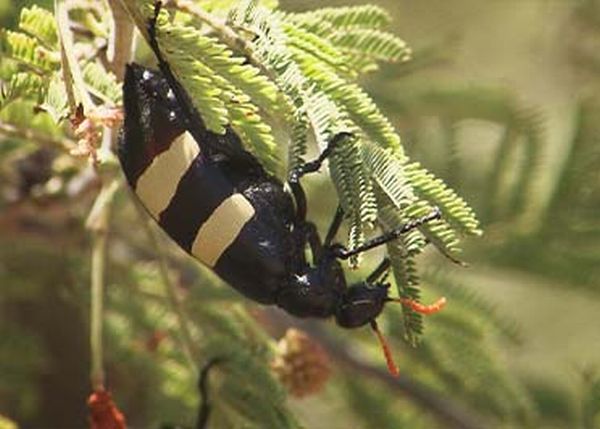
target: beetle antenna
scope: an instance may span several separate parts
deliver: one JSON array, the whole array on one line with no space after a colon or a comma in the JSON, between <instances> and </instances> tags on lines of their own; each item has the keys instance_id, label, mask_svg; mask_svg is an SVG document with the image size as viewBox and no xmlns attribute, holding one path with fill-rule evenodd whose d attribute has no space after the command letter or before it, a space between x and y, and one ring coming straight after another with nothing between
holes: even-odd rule
<instances>
[{"instance_id":1,"label":"beetle antenna","mask_svg":"<svg viewBox=\"0 0 600 429\"><path fill-rule=\"evenodd\" d=\"M406 298L388 298L387 301L390 302L396 302L408 307L414 311L421 314L425 315L429 315L437 313L443 309L447 302L446 297L442 297L433 303L434 304L426 305L422 304L412 299Z\"/></svg>"},{"instance_id":2,"label":"beetle antenna","mask_svg":"<svg viewBox=\"0 0 600 429\"><path fill-rule=\"evenodd\" d=\"M379 329L377 322L373 319L370 323L371 328L375 333L379 341L385 357L388 369L391 375L395 377L399 377L399 371L397 366L394 360L392 355L391 350L387 341Z\"/></svg>"}]
</instances>

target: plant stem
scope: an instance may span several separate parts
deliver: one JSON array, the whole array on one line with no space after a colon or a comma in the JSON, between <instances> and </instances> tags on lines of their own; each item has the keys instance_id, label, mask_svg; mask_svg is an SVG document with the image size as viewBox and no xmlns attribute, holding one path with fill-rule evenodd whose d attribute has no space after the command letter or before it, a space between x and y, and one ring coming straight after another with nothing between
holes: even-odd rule
<instances>
[{"instance_id":1,"label":"plant stem","mask_svg":"<svg viewBox=\"0 0 600 429\"><path fill-rule=\"evenodd\" d=\"M257 57L254 50L251 45L247 40L240 36L229 26L223 23L215 17L208 13L195 3L189 0L174 0L174 7L193 16L213 29L221 41L234 51L241 52L248 61L250 63L256 67L266 76L273 81L276 81L277 76ZM136 25L142 36L148 43L149 37L147 29L148 18L143 16L138 7L135 0L121 0L123 5Z\"/></svg>"},{"instance_id":2,"label":"plant stem","mask_svg":"<svg viewBox=\"0 0 600 429\"><path fill-rule=\"evenodd\" d=\"M137 28L143 38L147 41L149 40L149 36L147 30L148 17L144 16L139 7L137 0L120 0L121 4Z\"/></svg>"},{"instance_id":3,"label":"plant stem","mask_svg":"<svg viewBox=\"0 0 600 429\"><path fill-rule=\"evenodd\" d=\"M127 11L119 0L109 0L108 4L110 8L112 16L112 27L109 38L107 56L109 69L116 77L119 82L123 80L126 64L132 59L135 49L135 42L133 22L129 18ZM113 158L113 147L115 147L118 133L116 129L105 126L103 130L102 142L98 152L98 158L101 162L105 162Z\"/></svg>"},{"instance_id":4,"label":"plant stem","mask_svg":"<svg viewBox=\"0 0 600 429\"><path fill-rule=\"evenodd\" d=\"M177 338L189 364L192 371L197 372L197 364L199 356L191 331L189 318L180 299L175 285L172 281L169 272L168 262L161 248L157 237L148 219L148 215L137 201L135 205L146 233L153 248L158 258L159 273L171 308L176 317L179 328Z\"/></svg>"},{"instance_id":5,"label":"plant stem","mask_svg":"<svg viewBox=\"0 0 600 429\"><path fill-rule=\"evenodd\" d=\"M102 188L86 221L86 227L91 231L93 245L92 250L91 273L91 295L90 328L91 366L90 378L93 389L98 390L104 388L103 351L102 331L103 323L103 306L104 294L106 249L108 230L108 222L111 203L118 188L118 182L115 180Z\"/></svg>"},{"instance_id":6,"label":"plant stem","mask_svg":"<svg viewBox=\"0 0 600 429\"><path fill-rule=\"evenodd\" d=\"M110 68L119 81L123 81L125 66L132 58L135 47L134 26L128 15L126 10L120 0L107 0L110 7L113 19L113 26L110 37L107 54Z\"/></svg>"},{"instance_id":7,"label":"plant stem","mask_svg":"<svg viewBox=\"0 0 600 429\"><path fill-rule=\"evenodd\" d=\"M192 15L212 28L218 35L220 40L233 50L240 52L244 55L251 64L260 69L261 73L268 77L274 82L277 76L263 64L259 58L257 58L253 48L247 40L240 36L229 26L221 22L213 16L205 11L195 3L189 0L175 0L174 3L176 8Z\"/></svg>"},{"instance_id":8,"label":"plant stem","mask_svg":"<svg viewBox=\"0 0 600 429\"><path fill-rule=\"evenodd\" d=\"M91 370L90 378L93 389L98 390L104 387L103 352L102 331L103 309L104 269L106 241L106 236L103 232L94 235L93 241L92 258L91 291L91 322L90 326Z\"/></svg>"},{"instance_id":9,"label":"plant stem","mask_svg":"<svg viewBox=\"0 0 600 429\"><path fill-rule=\"evenodd\" d=\"M55 14L58 26L59 36L61 51L61 61L63 76L71 110L74 113L79 103L81 103L86 113L94 109L94 104L87 90L80 67L75 55L73 35L70 29L69 12L68 5L59 0L55 0L54 4L55 8Z\"/></svg>"}]
</instances>

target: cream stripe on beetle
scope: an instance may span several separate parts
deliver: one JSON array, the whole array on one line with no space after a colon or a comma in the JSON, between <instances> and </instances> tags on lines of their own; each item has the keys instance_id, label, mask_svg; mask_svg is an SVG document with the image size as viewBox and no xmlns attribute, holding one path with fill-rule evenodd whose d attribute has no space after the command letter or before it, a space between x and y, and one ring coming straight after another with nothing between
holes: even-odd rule
<instances>
[{"instance_id":1,"label":"cream stripe on beetle","mask_svg":"<svg viewBox=\"0 0 600 429\"><path fill-rule=\"evenodd\" d=\"M139 178L136 185L135 191L151 214L157 219L162 211L167 208L177 189L179 182L200 152L199 146L190 133L186 131L174 140L168 150L157 155Z\"/></svg>"},{"instance_id":2,"label":"cream stripe on beetle","mask_svg":"<svg viewBox=\"0 0 600 429\"><path fill-rule=\"evenodd\" d=\"M220 257L234 241L244 226L255 215L255 210L248 200L241 194L237 193L232 195L221 203L215 210L204 224L200 228L193 243L191 253L200 260L210 267L214 267Z\"/></svg>"}]
</instances>

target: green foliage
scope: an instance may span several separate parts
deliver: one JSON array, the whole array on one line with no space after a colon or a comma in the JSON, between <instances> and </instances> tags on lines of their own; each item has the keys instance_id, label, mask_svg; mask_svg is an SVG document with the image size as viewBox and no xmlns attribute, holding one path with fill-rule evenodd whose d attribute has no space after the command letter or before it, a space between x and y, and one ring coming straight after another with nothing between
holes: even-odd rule
<instances>
[{"instance_id":1,"label":"green foliage","mask_svg":"<svg viewBox=\"0 0 600 429\"><path fill-rule=\"evenodd\" d=\"M32 102L42 110L48 112L57 125L68 116L66 93L64 78L65 71L60 69L60 50L58 39L57 25L52 13L35 5L30 8L22 8L19 25L22 32L4 30L0 31L0 53L2 57L0 61L0 113L11 102L20 100ZM83 78L91 93L104 103L113 104L119 103L121 96L121 89L114 76L96 61L91 59L96 53L89 51L84 57Z\"/></svg>"},{"instance_id":2,"label":"green foliage","mask_svg":"<svg viewBox=\"0 0 600 429\"><path fill-rule=\"evenodd\" d=\"M122 93L121 85L116 80L115 76L111 73L106 71L103 66L96 62L89 62L83 66L82 70L83 78L88 87L89 92L100 99L105 104L114 106L121 103Z\"/></svg>"},{"instance_id":3,"label":"green foliage","mask_svg":"<svg viewBox=\"0 0 600 429\"><path fill-rule=\"evenodd\" d=\"M334 152L329 163L329 172L348 222L348 247L357 247L371 234L394 229L439 207L444 219L432 222L386 246L399 296L420 300L422 294L416 261L429 243L456 259L461 235L477 235L481 232L473 211L447 183L461 184L455 175L440 179L408 157L393 124L374 101L394 91L375 91L375 98L360 86L358 79L382 62L405 62L412 54L406 43L386 30L390 16L377 6L327 8L305 13L282 13L272 3L206 1L200 5L226 19L225 24L237 36L233 42L201 19L164 11L158 23L159 46L211 130L222 134L230 126L269 171L280 174L303 162L313 146L322 151L337 132L352 132ZM268 369L273 343L237 303L235 295L201 272L178 280L187 294L185 304L200 359L191 366L179 342L180 327L159 283L155 262L137 263L135 259L114 257L107 306L108 366L130 389L122 389L120 400L126 410L136 410L136 393L144 392L145 415L141 413L136 426L158 425L166 421L191 422L196 404L195 371L214 356L225 359L212 370L210 391L216 427L299 427L286 405L286 394ZM434 319L423 347L410 353L412 363L434 387L461 397L476 410L497 420L525 426L535 413L530 398L497 358L499 343L513 348L520 338L514 327L487 303L441 273L423 275L428 288L447 295L454 308ZM435 116L442 126L445 146L438 171L471 171L467 163L461 164L458 130L468 120L477 119L505 126L492 170L485 182L488 193L482 207L490 223L520 218L530 201L543 131L537 111L522 107L510 97L479 89L455 91L430 90L388 101L407 123L416 117ZM57 31L51 12L35 7L22 10L20 32L3 30L0 45L2 51L0 113L1 121L65 137L62 126L70 113L64 84L70 82L61 68ZM348 380L348 398L359 416L382 427L430 427L429 422L417 411L395 412L396 400L385 401L387 391L367 388L357 380ZM595 129L591 115L585 119L581 139L587 147L574 147L561 193L551 204L567 225L567 206L580 206L593 191L572 196L577 187L576 170L592 171ZM80 65L86 90L98 106L115 107L121 103L121 87L92 50L83 50ZM408 308L388 311L386 326L395 338L418 344L423 327L422 317ZM76 35L78 46L103 36L109 26L102 14L88 13L84 6L70 18L93 34ZM128 230L117 233L116 255L129 254L134 233ZM513 155L521 150L523 159L512 182L505 177ZM156 349L146 350L148 336L163 331L169 335ZM595 419L595 389L590 389L588 415ZM142 380L129 373L133 367L149 377ZM36 352L35 346L17 344L19 350ZM287 142L287 163L281 157ZM142 238L140 247L147 253L147 243ZM597 208L590 203L588 217ZM132 221L120 217L116 224ZM44 112L32 116L33 108ZM587 225L595 228L591 215ZM168 259L175 268L179 261Z\"/></svg>"},{"instance_id":4,"label":"green foliage","mask_svg":"<svg viewBox=\"0 0 600 429\"><path fill-rule=\"evenodd\" d=\"M406 165L405 169L407 178L414 190L415 194L439 207L443 214L442 218L453 226L456 230L475 235L481 234L478 222L473 211L462 198L461 198L440 179L436 178L433 174L422 168L418 162ZM439 233L433 235L445 241L443 247L453 252L458 250L456 246L457 238L451 229L447 229L447 234ZM436 224L431 224L433 229Z\"/></svg>"},{"instance_id":5,"label":"green foliage","mask_svg":"<svg viewBox=\"0 0 600 429\"><path fill-rule=\"evenodd\" d=\"M445 220L433 222L387 246L399 295L419 300L421 292L416 260L429 242L452 257L459 251L459 234L480 234L473 211L446 183L407 157L392 123L356 80L366 72L374 70L379 62L405 61L411 53L404 42L384 29L390 19L381 8L370 6L324 9L309 13L286 14L247 0L227 11L225 5L213 5L211 10L228 15L228 23L243 43L233 46L191 18L160 16L159 45L211 130L222 133L230 125L270 172L286 170L273 126L283 117L289 140L287 170L303 162L313 141L321 151L337 132L351 132L353 136L344 140L329 160L330 174L349 223L348 246L359 246L374 229L389 230L428 213L436 206L442 210ZM179 343L179 326L164 295L152 263L130 271L126 263L112 279L108 297L109 367L134 387L129 392L147 391L148 414L140 417L140 425L193 420L196 368L190 366ZM287 409L283 389L274 379L266 363L272 358L272 343L236 304L233 297L200 274L203 286L189 285L190 298L185 307L191 318L193 340L204 363L214 357L225 358L215 369L210 391L215 404L214 421L218 427L299 427ZM521 392L501 369L487 348L490 339L486 329L507 340L511 328L479 301L443 285L443 278L433 282L467 313L477 315L476 323L456 311L432 324L432 341L414 354L440 386L463 395L475 407L497 417L524 423L530 412L528 401L518 399ZM64 133L50 122L61 123L69 114L55 23L50 13L36 7L23 10L20 27L25 33L3 32L3 92L0 116L10 124L27 124L35 130L40 121L58 136ZM99 105L114 106L122 102L119 84L92 53L81 58L81 72L88 92ZM390 414L378 414L378 425L393 427L394 423L427 427L422 417L391 412L392 403L381 402L385 392L368 391L358 383L349 383L350 398L363 418L375 419L365 411L388 409ZM402 309L403 328L397 323L398 313L390 312L391 332L415 345L423 328L422 316L407 308ZM514 109L501 114L523 120L518 130L530 130L532 148L539 139L532 119ZM157 349L139 353L145 335L165 331L170 335ZM449 96L445 112L455 112L454 121L473 116L471 110L459 118L461 102ZM131 366L151 375L143 381L125 374ZM119 398L127 409L135 410L135 393ZM34 106L45 111L32 119L28 110ZM499 388L492 393L484 388L491 379ZM105 22L95 22L94 28L104 28ZM90 27L89 16L80 22ZM483 323L484 315L495 323ZM444 104L435 98L430 104Z\"/></svg>"},{"instance_id":6,"label":"green foliage","mask_svg":"<svg viewBox=\"0 0 600 429\"><path fill-rule=\"evenodd\" d=\"M15 60L27 68L39 74L54 70L59 66L59 58L50 51L40 45L39 41L34 38L23 33L3 29L0 33L0 52L4 58Z\"/></svg>"},{"instance_id":7,"label":"green foliage","mask_svg":"<svg viewBox=\"0 0 600 429\"><path fill-rule=\"evenodd\" d=\"M572 425L578 419L577 414L576 397L563 386L549 379L526 379L525 384L532 399L535 403L537 409L540 415L544 416L544 419L557 427L564 427Z\"/></svg>"},{"instance_id":8,"label":"green foliage","mask_svg":"<svg viewBox=\"0 0 600 429\"><path fill-rule=\"evenodd\" d=\"M52 76L44 99L42 104L40 104L40 108L49 114L57 125L59 123L68 116L68 103L66 89L61 75L57 72ZM106 74L103 74L102 79L105 79Z\"/></svg>"},{"instance_id":9,"label":"green foliage","mask_svg":"<svg viewBox=\"0 0 600 429\"><path fill-rule=\"evenodd\" d=\"M348 373L344 379L344 390L354 415L360 419L364 427L375 427L383 429L412 428L423 428L430 427L433 423L415 411L408 402L402 401L401 403L384 389L378 388L368 388L355 377Z\"/></svg>"},{"instance_id":10,"label":"green foliage","mask_svg":"<svg viewBox=\"0 0 600 429\"><path fill-rule=\"evenodd\" d=\"M514 380L497 357L499 353L494 349L499 342L513 347L518 336L514 326L497 313L487 302L444 273L438 270L437 274L429 272L424 275L425 282L429 286L435 285L435 290L447 297L451 305L429 322L427 334L420 346L411 350L411 367L415 372L419 366L431 377L435 380L435 386L443 385L447 391L464 398L475 409L484 414L506 423L511 422L517 427L525 427L535 413L534 408L524 388ZM388 309L386 316L390 332L394 336L399 337L405 335L392 321L397 317L397 311Z\"/></svg>"},{"instance_id":11,"label":"green foliage","mask_svg":"<svg viewBox=\"0 0 600 429\"><path fill-rule=\"evenodd\" d=\"M318 147L324 149L333 136L344 130L355 135L341 143L330 159L330 173L349 222L348 247L353 248L364 242L368 233L377 225L390 230L439 206L447 219L422 227L422 234L445 254L458 252L458 233L480 234L472 209L441 181L416 164L410 163L401 146L399 135L371 98L354 80L364 71L364 61L351 61L358 56L369 61L394 61L405 59L409 52L404 42L382 29L389 19L380 8L370 6L320 10L309 14L285 14L259 6L256 2L247 0L228 13L228 24L245 32L237 35L236 53L221 43L216 35L204 35L193 24L169 23L164 14L160 21L158 36L161 49L211 130L221 134L229 124L236 130L248 148L272 173L283 169L277 162L278 149L266 118L284 113L291 128L288 169L302 162L307 150L308 134L312 131ZM414 275L409 278L397 268L397 281L402 295L417 297L418 278ZM411 240L410 258L424 250L427 240ZM381 212L394 206L399 213L395 216L389 215L383 224ZM418 324L407 324L407 336L415 338L420 330L412 331ZM253 39L246 39L245 33L253 34ZM285 109L276 110L282 102ZM358 265L355 257L350 264ZM246 64L245 54L252 64ZM332 31L323 31L328 25ZM377 198L378 193L387 198Z\"/></svg>"},{"instance_id":12,"label":"green foliage","mask_svg":"<svg viewBox=\"0 0 600 429\"><path fill-rule=\"evenodd\" d=\"M427 88L406 90L402 99L390 99L387 95L391 88L376 90L383 103L398 112L410 124L417 124L422 117L436 117L441 129L439 140L426 146L436 148L437 154L429 156L439 172L443 172L447 182L459 184L465 179L460 173L477 160L462 152L455 139L456 132L478 121L495 125L501 130L495 143L491 166L485 169L485 176L474 191L481 195L478 208L486 222L505 221L518 219L528 213L537 193L535 180L539 174L541 148L544 142L543 118L538 109L524 106L507 93L485 88L431 89L429 84ZM467 207L459 208L462 204L458 203L455 209L463 220L469 217ZM476 227L472 221L467 221L471 228ZM401 86L393 91L402 91Z\"/></svg>"},{"instance_id":13,"label":"green foliage","mask_svg":"<svg viewBox=\"0 0 600 429\"><path fill-rule=\"evenodd\" d=\"M43 79L38 75L21 72L17 72L12 75L6 86L0 89L0 109L12 101L20 98L27 97L29 94L37 92L40 87L43 86Z\"/></svg>"},{"instance_id":14,"label":"green foliage","mask_svg":"<svg viewBox=\"0 0 600 429\"><path fill-rule=\"evenodd\" d=\"M599 118L597 94L580 100L574 119L573 134L558 175L551 175L552 186L546 195L538 182L542 171L548 177L552 166L541 154L545 144L546 124L538 109L525 106L511 94L482 88L431 88L430 84L412 80L379 85L373 90L390 111L397 112L404 129L414 143L410 153L441 174L443 180L471 195L479 212L483 213L486 229L491 236L483 249L467 258L489 261L541 277L565 288L585 287L596 294L598 273L597 219L598 201L597 189ZM428 371L435 367L436 386L441 381L453 395L466 396L473 407L511 427L595 427L598 423L596 382L592 374L585 375L588 381L576 397L549 377L543 382L526 382L526 391L514 382L514 374L508 374L495 357L502 354L491 346L499 340L510 356L513 345L527 340L489 304L458 283L444 269L424 274L425 283L446 296L453 307L432 320L423 346L414 352L416 361L424 363ZM466 149L461 139L476 136L479 145L494 143L489 161L482 159L477 144ZM484 127L494 131L492 139L483 138L476 132ZM389 325L396 336L405 334L391 321ZM413 192L424 194L418 183L413 182ZM451 204L453 210L461 211L469 208ZM452 216L445 212L444 220L452 221ZM402 92L403 98L388 97ZM420 166L414 163L416 177ZM595 61L589 57L588 66Z\"/></svg>"},{"instance_id":15,"label":"green foliage","mask_svg":"<svg viewBox=\"0 0 600 429\"><path fill-rule=\"evenodd\" d=\"M596 220L594 214L600 202L600 194L593 184L597 176L595 172L597 167L600 163L600 153L597 146L600 141L600 127L597 122L600 115L600 102L593 98L587 98L579 102L575 118L575 127L570 147L561 176L558 180L556 189L549 204L548 211L541 228L544 232L566 237L575 234L582 236L589 234L597 234L600 226Z\"/></svg>"},{"instance_id":16,"label":"green foliage","mask_svg":"<svg viewBox=\"0 0 600 429\"><path fill-rule=\"evenodd\" d=\"M271 109L277 106L277 88L253 66L244 64L245 58L234 55L228 48L213 38L203 36L198 30L176 25L159 32L159 44L167 60L183 84L189 91L195 106L201 113L209 129L217 133L224 134L226 126L230 124L248 146L249 150L258 157L267 169L274 171L277 156L275 141L270 127L260 115L260 108L255 104Z\"/></svg>"},{"instance_id":17,"label":"green foliage","mask_svg":"<svg viewBox=\"0 0 600 429\"><path fill-rule=\"evenodd\" d=\"M25 8L21 10L21 14L19 26L22 30L38 39L41 42L49 49L54 50L58 50L58 35L55 18L50 12L35 5L30 8Z\"/></svg>"},{"instance_id":18,"label":"green foliage","mask_svg":"<svg viewBox=\"0 0 600 429\"><path fill-rule=\"evenodd\" d=\"M292 14L288 17L294 24L325 39L338 50L338 59L343 54L345 64L349 65L359 74L378 69L377 61L385 61L390 62L407 60L410 55L410 50L404 41L389 33L380 30L389 23L390 18L386 11L374 5L360 5L351 7L329 8L304 13Z\"/></svg>"},{"instance_id":19,"label":"green foliage","mask_svg":"<svg viewBox=\"0 0 600 429\"><path fill-rule=\"evenodd\" d=\"M581 409L582 419L582 427L592 429L596 427L600 424L600 380L597 375L585 373L582 376L584 385L583 392L582 411Z\"/></svg>"},{"instance_id":20,"label":"green foliage","mask_svg":"<svg viewBox=\"0 0 600 429\"><path fill-rule=\"evenodd\" d=\"M504 248L494 250L493 255L499 263L522 268L524 255L534 252L537 256L536 261L527 267L535 273L553 279L563 279L567 284L586 288L597 293L598 257L600 250L597 239L600 229L596 214L600 206L600 195L595 184L597 177L597 169L600 164L600 155L598 148L600 133L598 122L600 111L598 99L588 98L580 102L576 112L573 135L561 174L557 181L549 202L535 229L526 236L507 240Z\"/></svg>"},{"instance_id":21,"label":"green foliage","mask_svg":"<svg viewBox=\"0 0 600 429\"><path fill-rule=\"evenodd\" d=\"M239 308L230 307L230 315L220 310L206 311L206 307L203 303L192 308L196 325L202 327L206 339L201 349L202 355L222 359L220 378L214 392L216 398L220 398L217 408L220 415L216 417L223 427L234 427L240 424L258 428L265 427L298 428L298 424L287 410L285 403L286 396L282 387L275 379L265 362L269 362L273 355L267 339L249 316ZM249 331L257 335L248 335Z\"/></svg>"},{"instance_id":22,"label":"green foliage","mask_svg":"<svg viewBox=\"0 0 600 429\"><path fill-rule=\"evenodd\" d=\"M332 43L344 51L354 54L355 60L363 56L371 57L374 60L395 62L404 59L408 59L406 56L408 52L406 43L391 34L372 29L368 29L356 28L344 32L334 33L330 38Z\"/></svg>"},{"instance_id":23,"label":"green foliage","mask_svg":"<svg viewBox=\"0 0 600 429\"><path fill-rule=\"evenodd\" d=\"M598 291L598 189L600 118L596 89L579 103L561 174L550 178L555 185L546 196L535 184L541 171L552 177L542 153L546 125L538 110L525 106L511 94L482 88L432 88L430 78L423 89L405 74L413 69L398 65L386 71L403 80L363 90L357 80L383 62L404 62L412 53L403 41L386 31L390 16L378 6L327 8L305 13L282 13L273 2L203 0L198 4L222 19L239 38L231 45L215 28L178 12L160 22L160 43L210 128L221 132L230 125L269 170L280 174L303 162L313 145L321 151L338 131L353 133L333 154L329 167L338 197L347 213L349 246L357 246L376 228L390 230L439 206L445 216L387 245L399 295L429 302L442 293L449 299L448 308L428 322L428 333L419 349L407 349L406 377L430 385L437 395L457 399L489 420L489 427L598 427L598 377L588 371L575 394L557 383L524 381L519 373L506 367L504 358L527 339L495 307L463 285L439 257L425 260L437 269L418 274L418 259L428 243L455 259L459 253L459 235L480 233L472 211L452 188L474 201L486 224L487 240L465 258L475 265L484 260L573 286ZM155 253L133 225L140 225L120 196L111 225L105 335L108 380L132 427L156 427L168 421L191 425L197 405L196 371L213 356L227 358L212 370L210 389L215 427L299 427L287 408L285 394L268 369L274 343L240 305L232 289L218 286L216 279L169 256L169 271L180 289L200 358L191 365L180 344L181 328L160 284ZM22 168L43 142L24 133L2 140L0 147L0 229L0 279L3 287L0 303L0 382L0 399L9 398L9 418L40 415L63 390L53 382L51 396L38 386L62 361L79 389L75 409L80 410L86 378L73 376L75 366L86 366L87 249L82 217L92 205L84 186L91 173L65 153L49 164L50 178L13 206L15 191L25 180ZM38 133L45 138L73 138L64 126L70 110L67 100L68 73L61 69L57 29L52 13L35 6L21 10L19 30L0 31L0 125ZM91 6L78 2L70 15L86 91L98 106L119 106L121 94L119 82L105 69L97 43L108 36L110 12L104 4ZM355 374L342 376L348 407L366 426L431 428L430 408L418 409L410 398L402 401L378 384L369 385ZM417 343L424 326L421 316L406 308L386 309L382 325L394 339ZM491 150L464 146L464 136L482 123L495 131ZM598 72L597 52L576 38L572 51L584 70ZM598 0L578 1L579 17L597 33ZM119 172L108 162L99 169L110 180ZM55 349L53 331L74 344ZM399 124L411 145L404 148L392 124ZM361 335L353 332L352 345L361 348ZM575 309L566 307L556 317L568 317ZM66 262L62 252L78 256ZM489 142L475 134L480 147ZM153 334L168 333L161 342ZM393 112L397 117L387 118L382 111ZM57 185L65 193L50 193ZM445 49L444 60L454 55ZM68 323L58 324L64 314ZM24 206L30 215L17 211Z\"/></svg>"},{"instance_id":24,"label":"green foliage","mask_svg":"<svg viewBox=\"0 0 600 429\"><path fill-rule=\"evenodd\" d=\"M44 113L40 113L32 117L31 112L36 108L36 104L30 101L21 100L9 104L0 110L0 121L5 122L20 127L27 127L27 129L38 131L47 135L57 137L63 135L63 130L55 124L51 116Z\"/></svg>"},{"instance_id":25,"label":"green foliage","mask_svg":"<svg viewBox=\"0 0 600 429\"><path fill-rule=\"evenodd\" d=\"M389 108L397 110L408 125L406 131L418 136L411 126L418 127L422 117L435 117L442 129L438 139L419 141L418 148L435 147L438 153L432 156L421 149L419 156L442 173L446 181L462 187L475 196L474 202L492 233L502 231L500 237L490 243L489 253L480 257L490 257L499 264L529 271L553 280L562 279L569 284L596 291L598 223L594 214L598 210L600 198L593 183L597 181L596 172L599 166L598 145L600 111L595 97L588 97L581 100L575 113L573 133L560 175L554 179L556 185L549 194L547 204L540 208L538 179L545 166L540 154L545 141L545 124L538 110L521 104L508 94L498 91L475 89L438 90L429 88L419 91L413 88L403 100L384 99L391 90L378 88L376 92L381 94ZM489 168L471 168L471 176L457 173L466 171L478 160L454 144L451 137L458 129L464 134L474 124L474 120L494 125L495 130L493 154ZM465 206L451 204L452 209L465 215L470 209ZM453 214L444 209L444 220L453 221ZM422 192L418 180L411 183L416 193ZM460 230L463 226L454 223L454 227ZM508 225L514 235L505 230Z\"/></svg>"},{"instance_id":26,"label":"green foliage","mask_svg":"<svg viewBox=\"0 0 600 429\"><path fill-rule=\"evenodd\" d=\"M197 353L201 357L198 368L189 365L178 341L180 332L156 270L151 264L140 264L133 272L124 264L117 269L122 275L110 289L109 331L117 335L110 340L111 348L109 355L114 363L133 360L136 368L145 368L153 377L149 380L131 379L140 388L147 386L160 386L147 397L149 413L142 425L155 427L168 422L193 424L197 398L196 382L198 370L215 357L219 361L210 371L209 396L214 405L210 422L218 427L258 427L298 428L297 424L285 407L285 395L281 385L275 380L266 363L273 357L267 337L259 334L259 328L231 298L224 300L220 285L198 272L194 273L194 282L188 285L192 294L187 310L191 317L192 333ZM156 333L167 335L157 346L147 346ZM135 397L123 397L125 407L135 403ZM140 344L150 347L144 355L139 353ZM248 335L252 331L258 335Z\"/></svg>"},{"instance_id":27,"label":"green foliage","mask_svg":"<svg viewBox=\"0 0 600 429\"><path fill-rule=\"evenodd\" d=\"M306 28L319 35L324 35L331 29L339 30L345 28L364 28L379 29L389 24L390 20L389 14L383 8L369 4L350 7L324 8L314 11L302 13L292 14L291 19L300 26Z\"/></svg>"}]
</instances>

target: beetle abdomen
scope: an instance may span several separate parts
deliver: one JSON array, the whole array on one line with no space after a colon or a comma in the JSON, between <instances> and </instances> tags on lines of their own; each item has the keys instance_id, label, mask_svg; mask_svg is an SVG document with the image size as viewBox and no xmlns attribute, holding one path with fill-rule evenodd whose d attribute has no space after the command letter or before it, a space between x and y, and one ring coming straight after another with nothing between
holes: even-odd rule
<instances>
[{"instance_id":1,"label":"beetle abdomen","mask_svg":"<svg viewBox=\"0 0 600 429\"><path fill-rule=\"evenodd\" d=\"M202 151L202 146L184 126L177 103L161 74L132 64L127 70L124 86L125 121L119 144L119 155L127 180L147 210L166 232L186 251L211 268L225 280L245 295L264 303L271 302L286 272L286 256L276 251L281 248L280 238L287 236L287 214L271 213L271 202L259 197L266 193L286 198L280 184L265 177L256 177L241 184L238 169L230 167L226 159L207 156ZM198 133L208 139L213 138L212 132Z\"/></svg>"},{"instance_id":2,"label":"beetle abdomen","mask_svg":"<svg viewBox=\"0 0 600 429\"><path fill-rule=\"evenodd\" d=\"M215 267L215 271L226 281L237 288L242 288L245 295L263 304L274 304L280 289L287 280L287 274L291 268L291 264L295 257L294 252L295 247L290 233L293 205L289 196L283 190L280 184L268 181L263 181L246 187L243 191L244 196L251 202L256 211L255 217L243 227L233 243L223 255Z\"/></svg>"}]
</instances>

